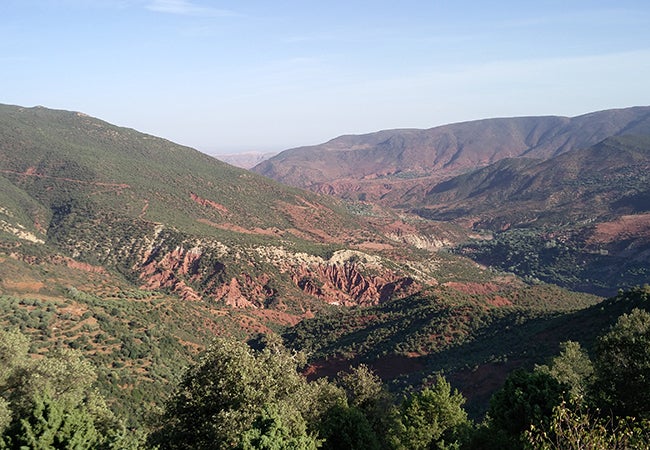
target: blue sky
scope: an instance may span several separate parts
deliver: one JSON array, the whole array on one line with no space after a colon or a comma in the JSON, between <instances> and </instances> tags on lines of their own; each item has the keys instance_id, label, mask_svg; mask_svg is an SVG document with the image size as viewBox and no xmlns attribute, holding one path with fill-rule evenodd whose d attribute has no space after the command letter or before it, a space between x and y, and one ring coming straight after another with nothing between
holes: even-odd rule
<instances>
[{"instance_id":1,"label":"blue sky","mask_svg":"<svg viewBox=\"0 0 650 450\"><path fill-rule=\"evenodd\" d=\"M272 151L323 142L339 135L405 127L427 128L447 123L491 117L530 115L576 115L597 110L650 104L650 2L581 0L537 1L318 1L100 0L0 0L0 103L81 111L113 123L157 135L213 154L246 151Z\"/></svg>"}]
</instances>

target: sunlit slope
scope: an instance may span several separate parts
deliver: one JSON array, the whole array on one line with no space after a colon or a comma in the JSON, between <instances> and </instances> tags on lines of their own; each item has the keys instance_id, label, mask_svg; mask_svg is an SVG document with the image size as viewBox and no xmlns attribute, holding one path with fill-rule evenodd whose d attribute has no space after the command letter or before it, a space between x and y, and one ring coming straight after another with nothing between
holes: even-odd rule
<instances>
[{"instance_id":1,"label":"sunlit slope","mask_svg":"<svg viewBox=\"0 0 650 450\"><path fill-rule=\"evenodd\" d=\"M257 165L253 170L287 184L333 194L346 198L362 198L393 206L411 206L422 198L428 187L442 180L495 163L503 159L523 157L539 159L547 159L575 149L586 148L612 136L650 133L650 106L600 111L571 118L555 116L495 118L445 125L427 129L404 129L384 130L369 134L341 136L323 144L287 150Z\"/></svg>"},{"instance_id":2,"label":"sunlit slope","mask_svg":"<svg viewBox=\"0 0 650 450\"><path fill-rule=\"evenodd\" d=\"M316 209L313 214L325 216L328 220L314 221L309 226L328 228L321 233L328 236L343 228L355 228L353 221L338 211L333 203L324 206L320 198L318 208L311 208L314 198L302 192L284 187L264 178L226 164L192 149L130 129L118 127L80 113L51 110L39 107L31 108L0 106L0 175L50 210L63 212L67 209L87 213L99 210L121 216L162 223L189 231L208 233L210 229L231 229L240 227L246 230L297 227L296 218L304 209Z\"/></svg>"}]
</instances>

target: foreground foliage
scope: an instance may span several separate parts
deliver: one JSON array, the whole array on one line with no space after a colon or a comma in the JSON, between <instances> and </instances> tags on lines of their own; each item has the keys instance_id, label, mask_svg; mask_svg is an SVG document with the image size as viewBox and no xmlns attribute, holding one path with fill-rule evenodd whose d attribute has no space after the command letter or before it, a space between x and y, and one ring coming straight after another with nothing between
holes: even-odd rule
<instances>
[{"instance_id":1,"label":"foreground foliage","mask_svg":"<svg viewBox=\"0 0 650 450\"><path fill-rule=\"evenodd\" d=\"M336 382L321 381L309 382L297 371L302 360L298 354L290 353L277 344L270 344L261 351L252 350L247 344L232 340L218 339L195 366L188 370L162 416L159 428L150 438L150 443L164 449L225 449L229 448L308 449L321 447L325 449L426 449L443 439L453 429L467 423L467 416L462 407L464 398L439 376L435 384L421 392L408 395L399 403L386 392L377 378L364 365L339 375Z\"/></svg>"},{"instance_id":2,"label":"foreground foliage","mask_svg":"<svg viewBox=\"0 0 650 450\"><path fill-rule=\"evenodd\" d=\"M639 421L632 418L614 420L610 418L604 418L584 410L576 405L569 405L566 401L555 407L550 424L546 429L533 426L525 434L525 442L528 447L541 450L596 450L605 449L610 450L647 449L650 444L650 423L646 421Z\"/></svg>"},{"instance_id":3,"label":"foreground foliage","mask_svg":"<svg viewBox=\"0 0 650 450\"><path fill-rule=\"evenodd\" d=\"M273 344L258 353L239 341L219 338L205 353L199 362L188 370L168 404L159 429L150 440L162 448L211 449L250 445L251 441L274 439L294 440L298 442L309 440L306 417L312 414L318 416L322 413L311 408L316 405L315 398L320 398L320 408L326 408L343 400L343 391L322 392L319 384L310 384L297 372L298 358ZM248 441L242 442L242 436Z\"/></svg>"},{"instance_id":4,"label":"foreground foliage","mask_svg":"<svg viewBox=\"0 0 650 450\"><path fill-rule=\"evenodd\" d=\"M650 344L650 312L636 307L603 332L595 345L587 350L575 341L564 342L558 355L533 370L515 370L492 399L487 417L477 425L468 419L464 397L439 373L419 389L408 390L399 395L390 392L367 366L359 365L330 379L308 380L302 373L306 360L303 354L285 349L278 338L264 337L246 343L234 338L218 338L184 374L151 429L128 430L110 410L96 388L97 377L94 366L75 349L59 348L32 358L29 339L17 331L0 331L0 449L41 449L60 448L93 449L284 449L288 450L341 449L399 450L440 449L644 449L650 447L650 411L644 397L650 389ZM618 302L629 297L648 307L650 288L641 288L619 296Z\"/></svg>"},{"instance_id":5,"label":"foreground foliage","mask_svg":"<svg viewBox=\"0 0 650 450\"><path fill-rule=\"evenodd\" d=\"M18 331L0 331L0 449L35 449L68 448L81 449L138 448L138 437L128 432L122 422L111 413L102 397L93 387L96 377L93 367L78 351L71 349L60 349L41 359L33 359L28 356L29 340Z\"/></svg>"},{"instance_id":6,"label":"foreground foliage","mask_svg":"<svg viewBox=\"0 0 650 450\"><path fill-rule=\"evenodd\" d=\"M437 442L443 441L445 434L467 422L467 414L462 407L465 400L458 391L452 391L451 386L443 377L438 376L434 385L430 388L426 388L421 392L405 398L396 413L389 434L389 440L391 447L398 450L417 449L428 449Z\"/></svg>"},{"instance_id":7,"label":"foreground foliage","mask_svg":"<svg viewBox=\"0 0 650 450\"><path fill-rule=\"evenodd\" d=\"M565 343L561 354L551 360L549 366L539 366L533 372L517 371L511 375L502 389L493 397L490 413L482 427L481 443L483 448L588 449L645 449L650 447L649 404L646 397L650 389L650 344L650 312L636 307L628 314L623 314L614 325L598 339L591 356L576 342ZM650 288L632 290L627 296L642 296L646 301L650 300Z\"/></svg>"}]
</instances>

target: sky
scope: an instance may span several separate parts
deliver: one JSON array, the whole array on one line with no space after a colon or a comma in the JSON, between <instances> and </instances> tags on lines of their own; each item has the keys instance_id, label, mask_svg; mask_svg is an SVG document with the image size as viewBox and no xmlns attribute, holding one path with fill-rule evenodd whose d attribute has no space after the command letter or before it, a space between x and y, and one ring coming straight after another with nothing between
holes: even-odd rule
<instances>
[{"instance_id":1,"label":"sky","mask_svg":"<svg viewBox=\"0 0 650 450\"><path fill-rule=\"evenodd\" d=\"M342 134L359 134L394 128L429 128L443 124L493 117L552 115L574 116L598 110L650 104L650 1L561 0L557 1L346 0L313 1L257 0L222 1L200 0L0 0L0 103L80 111L109 122L159 136L213 154L278 151L297 146L319 144Z\"/></svg>"}]
</instances>

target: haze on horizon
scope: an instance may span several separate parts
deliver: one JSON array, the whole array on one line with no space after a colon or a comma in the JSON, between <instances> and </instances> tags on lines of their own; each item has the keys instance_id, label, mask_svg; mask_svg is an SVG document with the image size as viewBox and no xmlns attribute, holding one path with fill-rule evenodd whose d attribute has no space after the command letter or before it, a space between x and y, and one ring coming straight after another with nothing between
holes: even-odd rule
<instances>
[{"instance_id":1,"label":"haze on horizon","mask_svg":"<svg viewBox=\"0 0 650 450\"><path fill-rule=\"evenodd\" d=\"M342 134L357 134L392 128L427 128L448 123L483 118L528 115L576 115L603 109L650 104L650 4L646 1L601 1L597 0L514 2L355 1L351 2L160 0L4 0L0 6L0 103L74 110L178 142L212 154L251 151L264 152L320 143Z\"/></svg>"}]
</instances>

